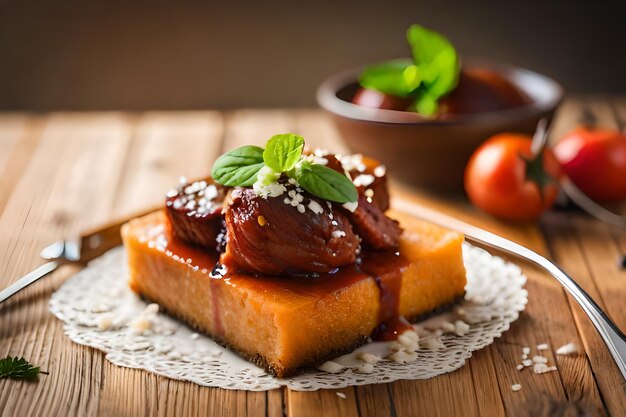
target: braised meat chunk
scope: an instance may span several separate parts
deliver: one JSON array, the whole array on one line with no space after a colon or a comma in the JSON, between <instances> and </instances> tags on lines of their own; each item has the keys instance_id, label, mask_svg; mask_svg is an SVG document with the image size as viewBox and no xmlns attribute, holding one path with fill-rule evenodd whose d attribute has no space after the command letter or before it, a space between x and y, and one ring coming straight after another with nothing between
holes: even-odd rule
<instances>
[{"instance_id":1,"label":"braised meat chunk","mask_svg":"<svg viewBox=\"0 0 626 417\"><path fill-rule=\"evenodd\" d=\"M398 249L402 230L399 225L398 222L386 216L375 201L369 201L365 195L359 195L358 206L354 212L349 214L350 220L356 232L362 239L364 245L375 249L386 250L393 250Z\"/></svg>"},{"instance_id":2,"label":"braised meat chunk","mask_svg":"<svg viewBox=\"0 0 626 417\"><path fill-rule=\"evenodd\" d=\"M328 166L338 171L343 170L347 171L356 187L359 194L358 205L355 211L346 213L356 232L362 239L364 245L378 250L394 250L398 248L401 233L401 229L397 222L384 214L389 207L389 194L385 167L376 160L357 154L337 158L333 155L327 155Z\"/></svg>"},{"instance_id":3,"label":"braised meat chunk","mask_svg":"<svg viewBox=\"0 0 626 417\"><path fill-rule=\"evenodd\" d=\"M287 275L324 273L354 262L359 244L359 240L345 214L326 202L301 191L294 185L286 184L287 191L278 197L261 198L251 189L236 189L232 192L224 211L228 243L222 259L226 264L233 263L241 270L259 274Z\"/></svg>"},{"instance_id":4,"label":"braised meat chunk","mask_svg":"<svg viewBox=\"0 0 626 417\"><path fill-rule=\"evenodd\" d=\"M214 249L218 246L217 237L224 231L224 223L221 215L226 189L208 178L203 180L182 184L177 188L170 190L166 196L166 210L172 229L172 233L178 238L185 242L208 248Z\"/></svg>"}]
</instances>

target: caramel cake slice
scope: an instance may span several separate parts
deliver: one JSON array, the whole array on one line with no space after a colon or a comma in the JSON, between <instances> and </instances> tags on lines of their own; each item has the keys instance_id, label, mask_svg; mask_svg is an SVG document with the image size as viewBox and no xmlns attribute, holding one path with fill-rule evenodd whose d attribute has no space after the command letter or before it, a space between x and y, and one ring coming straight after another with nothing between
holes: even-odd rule
<instances>
[{"instance_id":1,"label":"caramel cake slice","mask_svg":"<svg viewBox=\"0 0 626 417\"><path fill-rule=\"evenodd\" d=\"M172 314L279 377L291 376L304 366L314 366L353 349L364 342L386 320L387 326L394 327L396 317L416 318L438 307L447 305L464 294L465 272L462 257L463 236L405 215L392 213L404 228L400 241L400 256L385 254L364 255L363 268L379 274L371 275L351 264L334 273L315 277L267 277L237 273L218 264L218 255L186 244L172 236L169 222L163 212L155 213L133 220L124 226L122 232L128 255L131 288L140 295L157 303Z\"/></svg>"},{"instance_id":2,"label":"caramel cake slice","mask_svg":"<svg viewBox=\"0 0 626 417\"><path fill-rule=\"evenodd\" d=\"M245 146L226 153L215 161L210 177L180 186L166 194L165 210L131 221L123 227L122 233L128 256L131 288L140 295L159 304L170 313L280 377L292 375L305 366L314 366L363 344L369 338L391 340L410 328L409 321L450 303L464 294L465 272L462 256L463 236L401 214L388 212L389 200L385 168L377 161L357 155L342 156L321 152L303 153L304 139L298 135L282 134L271 137L265 148Z\"/></svg>"}]
</instances>

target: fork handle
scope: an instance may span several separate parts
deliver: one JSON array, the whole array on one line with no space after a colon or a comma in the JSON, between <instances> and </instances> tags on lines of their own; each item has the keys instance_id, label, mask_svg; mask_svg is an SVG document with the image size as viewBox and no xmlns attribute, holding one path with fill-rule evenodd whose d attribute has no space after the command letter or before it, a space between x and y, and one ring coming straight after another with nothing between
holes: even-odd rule
<instances>
[{"instance_id":1,"label":"fork handle","mask_svg":"<svg viewBox=\"0 0 626 417\"><path fill-rule=\"evenodd\" d=\"M559 267L542 256L525 248L523 255L538 265L546 270L559 281L578 303L587 315L602 338L620 371L626 381L626 337L588 293L581 288L578 283Z\"/></svg>"},{"instance_id":2,"label":"fork handle","mask_svg":"<svg viewBox=\"0 0 626 417\"><path fill-rule=\"evenodd\" d=\"M392 206L402 211L404 211L441 226L464 234L468 239L528 260L544 269L562 285L582 308L602 338L624 379L626 380L626 337L588 293L583 290L578 283L560 268L543 256L517 243L477 227L424 207L405 199L394 199Z\"/></svg>"},{"instance_id":3,"label":"fork handle","mask_svg":"<svg viewBox=\"0 0 626 417\"><path fill-rule=\"evenodd\" d=\"M54 271L61 264L57 261L51 261L42 265L24 276L0 292L0 303L1 303L38 280Z\"/></svg>"}]
</instances>

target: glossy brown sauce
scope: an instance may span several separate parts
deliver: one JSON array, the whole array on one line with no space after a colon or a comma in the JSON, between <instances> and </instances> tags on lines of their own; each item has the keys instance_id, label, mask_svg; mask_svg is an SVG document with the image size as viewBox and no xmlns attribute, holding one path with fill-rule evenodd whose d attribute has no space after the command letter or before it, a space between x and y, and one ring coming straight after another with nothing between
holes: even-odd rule
<instances>
[{"instance_id":1,"label":"glossy brown sauce","mask_svg":"<svg viewBox=\"0 0 626 417\"><path fill-rule=\"evenodd\" d=\"M411 263L398 252L378 252L373 251L364 253L361 265L361 269L365 271L375 279L380 291L380 308L378 320L379 325L372 334L373 340L395 340L402 333L407 330L411 329L411 325L402 318L399 313L400 294L402 283L402 276L404 271L408 266Z\"/></svg>"},{"instance_id":2,"label":"glossy brown sauce","mask_svg":"<svg viewBox=\"0 0 626 417\"><path fill-rule=\"evenodd\" d=\"M511 109L528 105L532 103L531 98L512 80L500 73L486 68L466 68L461 71L457 87L447 95L441 98L436 118L449 118L453 116L492 112ZM413 112L411 106L415 99L396 97L374 90L359 88L351 99L352 103L363 107L381 109Z\"/></svg>"},{"instance_id":3,"label":"glossy brown sauce","mask_svg":"<svg viewBox=\"0 0 626 417\"><path fill-rule=\"evenodd\" d=\"M380 291L380 308L378 320L379 325L371 336L376 340L394 340L399 334L412 327L399 314L400 293L403 273L410 262L397 252L365 251L362 255L360 262L341 267L335 271L311 277L301 276L284 277L253 275L239 272L229 259L220 258L217 252L193 246L178 240L167 226L151 237L158 248L169 256L210 277L212 286L223 285L243 286L259 291L279 293L284 292L297 296L321 298L333 292L367 279L374 279ZM217 299L212 299L213 313L217 331L223 333L223 328L219 315ZM212 291L212 296L217 297L218 291Z\"/></svg>"}]
</instances>

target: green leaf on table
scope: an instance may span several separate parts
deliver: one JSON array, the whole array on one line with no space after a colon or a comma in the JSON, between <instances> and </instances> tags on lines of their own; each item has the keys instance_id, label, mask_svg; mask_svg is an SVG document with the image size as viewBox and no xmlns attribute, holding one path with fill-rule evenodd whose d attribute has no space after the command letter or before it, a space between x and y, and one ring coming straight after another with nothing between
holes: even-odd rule
<instances>
[{"instance_id":1,"label":"green leaf on table","mask_svg":"<svg viewBox=\"0 0 626 417\"><path fill-rule=\"evenodd\" d=\"M256 181L259 170L264 166L263 153L263 148L256 146L246 145L228 152L220 156L215 162L211 170L211 175L217 183L227 186L250 186Z\"/></svg>"},{"instance_id":2,"label":"green leaf on table","mask_svg":"<svg viewBox=\"0 0 626 417\"><path fill-rule=\"evenodd\" d=\"M413 83L409 84L405 78L405 71L414 65L408 60L396 60L382 63L365 68L360 75L359 80L360 85L364 88L373 89L383 93L400 97L409 97L416 87L413 84L415 79L409 79Z\"/></svg>"},{"instance_id":3,"label":"green leaf on table","mask_svg":"<svg viewBox=\"0 0 626 417\"><path fill-rule=\"evenodd\" d=\"M22 357L21 358L8 356L6 358L0 359L0 379L7 378L30 380L34 380L38 379L39 374L48 374L46 372L41 371L39 367L36 367L30 364L27 360Z\"/></svg>"},{"instance_id":4,"label":"green leaf on table","mask_svg":"<svg viewBox=\"0 0 626 417\"><path fill-rule=\"evenodd\" d=\"M297 173L296 179L302 188L311 194L323 199L340 203L356 202L358 197L356 188L347 176L323 165L306 163L303 163Z\"/></svg>"},{"instance_id":5,"label":"green leaf on table","mask_svg":"<svg viewBox=\"0 0 626 417\"><path fill-rule=\"evenodd\" d=\"M285 172L291 170L299 160L303 150L304 145L304 141L303 137L292 133L274 135L267 143L263 155L263 160L266 165L276 172Z\"/></svg>"}]
</instances>

